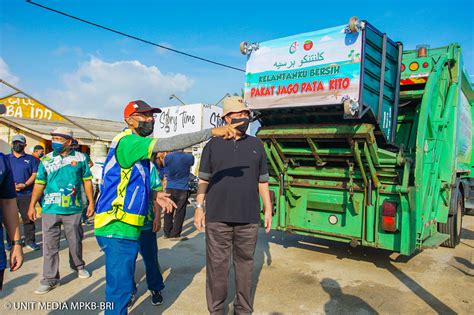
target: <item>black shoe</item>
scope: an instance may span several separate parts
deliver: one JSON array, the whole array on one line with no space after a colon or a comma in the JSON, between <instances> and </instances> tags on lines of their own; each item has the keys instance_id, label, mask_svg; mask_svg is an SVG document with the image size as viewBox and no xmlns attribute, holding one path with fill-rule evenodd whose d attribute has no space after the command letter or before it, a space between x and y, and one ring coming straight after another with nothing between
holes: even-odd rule
<instances>
[{"instance_id":1,"label":"black shoe","mask_svg":"<svg viewBox=\"0 0 474 315\"><path fill-rule=\"evenodd\" d=\"M161 294L161 291L156 291L150 290L151 294L152 301L150 302L154 305L161 305L163 302L163 298Z\"/></svg>"}]
</instances>

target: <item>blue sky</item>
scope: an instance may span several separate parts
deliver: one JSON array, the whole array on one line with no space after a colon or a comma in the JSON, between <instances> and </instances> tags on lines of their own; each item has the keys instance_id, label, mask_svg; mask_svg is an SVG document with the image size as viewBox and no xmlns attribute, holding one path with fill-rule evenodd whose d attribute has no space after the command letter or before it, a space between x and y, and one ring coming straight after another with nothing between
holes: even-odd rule
<instances>
[{"instance_id":1,"label":"blue sky","mask_svg":"<svg viewBox=\"0 0 474 315\"><path fill-rule=\"evenodd\" d=\"M176 101L167 99L173 92L188 103L214 103L227 92L240 92L244 82L244 73L215 66L169 52L95 28L44 10L20 0L0 0L0 38L1 76L63 113L104 118L120 119L122 106L132 99L141 98L157 106L177 105ZM37 2L122 31L184 51L244 69L245 57L240 54L238 47L241 41L262 41L343 24L354 14L370 22L394 40L403 42L406 49L412 49L419 44L428 44L435 48L455 41L462 45L466 68L470 74L474 74L474 20L471 15L474 10L474 1L390 1L194 1L94 0L37 0Z\"/></svg>"}]
</instances>

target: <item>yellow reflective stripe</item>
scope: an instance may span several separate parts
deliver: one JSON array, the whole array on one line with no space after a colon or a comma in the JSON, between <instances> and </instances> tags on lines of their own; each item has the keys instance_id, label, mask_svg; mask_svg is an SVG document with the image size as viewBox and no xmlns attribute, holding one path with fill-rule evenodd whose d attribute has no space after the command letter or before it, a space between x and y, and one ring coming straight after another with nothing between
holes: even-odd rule
<instances>
[{"instance_id":1,"label":"yellow reflective stripe","mask_svg":"<svg viewBox=\"0 0 474 315\"><path fill-rule=\"evenodd\" d=\"M143 226L145 218L145 216L125 212L123 209L126 192L126 190L130 181L132 172L133 166L128 169L120 169L120 181L117 187L117 197L113 200L111 204L115 209L100 213L97 213L94 218L94 228L100 228L110 223L111 221L118 220L125 223L136 226ZM119 134L113 139L113 143L117 143L124 137L128 135L132 134L132 130L128 129L123 132Z\"/></svg>"},{"instance_id":2,"label":"yellow reflective stripe","mask_svg":"<svg viewBox=\"0 0 474 315\"><path fill-rule=\"evenodd\" d=\"M127 188L130 180L132 169L132 168L128 169L121 169L120 177L120 182L117 186L117 197L111 202L112 206L118 206L123 207Z\"/></svg>"},{"instance_id":3,"label":"yellow reflective stripe","mask_svg":"<svg viewBox=\"0 0 474 315\"><path fill-rule=\"evenodd\" d=\"M124 137L133 133L132 132L130 129L128 129L124 131L115 136L112 141L113 142L117 143L118 142Z\"/></svg>"},{"instance_id":4,"label":"yellow reflective stripe","mask_svg":"<svg viewBox=\"0 0 474 315\"><path fill-rule=\"evenodd\" d=\"M153 139L150 143L148 150L148 159L150 159L152 157L153 153L153 149L155 145L158 140L159 139Z\"/></svg>"},{"instance_id":5,"label":"yellow reflective stripe","mask_svg":"<svg viewBox=\"0 0 474 315\"><path fill-rule=\"evenodd\" d=\"M127 213L118 207L116 211L112 210L107 212L100 213L95 215L94 220L94 228L99 228L104 226L108 224L114 220L118 220L125 223L136 226L143 226L145 218L145 216L136 214Z\"/></svg>"},{"instance_id":6,"label":"yellow reflective stripe","mask_svg":"<svg viewBox=\"0 0 474 315\"><path fill-rule=\"evenodd\" d=\"M117 186L117 196L111 203L112 207L116 206L123 207L125 198L126 190L127 187L130 180L131 172L132 172L132 168L128 169L122 169L121 167L120 172L120 181L118 185ZM113 141L114 142L118 143L124 136L131 134L131 131L132 130L128 129L116 136ZM123 193L122 194L119 192L123 191Z\"/></svg>"},{"instance_id":7,"label":"yellow reflective stripe","mask_svg":"<svg viewBox=\"0 0 474 315\"><path fill-rule=\"evenodd\" d=\"M93 177L91 176L87 177L86 177L81 180L85 181L88 180L92 180Z\"/></svg>"},{"instance_id":8,"label":"yellow reflective stripe","mask_svg":"<svg viewBox=\"0 0 474 315\"><path fill-rule=\"evenodd\" d=\"M105 212L101 212L103 213L97 213L94 217L94 228L99 228L104 226L111 222L111 221L115 219L115 218L114 214L112 214Z\"/></svg>"},{"instance_id":9,"label":"yellow reflective stripe","mask_svg":"<svg viewBox=\"0 0 474 315\"><path fill-rule=\"evenodd\" d=\"M35 182L35 184L43 184L43 185L47 183L45 182L47 181L43 180L36 179Z\"/></svg>"}]
</instances>

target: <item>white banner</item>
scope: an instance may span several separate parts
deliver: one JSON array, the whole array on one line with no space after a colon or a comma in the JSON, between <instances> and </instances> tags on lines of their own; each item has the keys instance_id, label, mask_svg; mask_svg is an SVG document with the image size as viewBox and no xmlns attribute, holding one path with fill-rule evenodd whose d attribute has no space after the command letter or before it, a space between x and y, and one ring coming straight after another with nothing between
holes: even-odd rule
<instances>
[{"instance_id":1,"label":"white banner","mask_svg":"<svg viewBox=\"0 0 474 315\"><path fill-rule=\"evenodd\" d=\"M217 127L222 125L222 108L214 105L207 105L200 103L192 104L179 106L167 107L162 108L162 113L160 113L155 121L154 136L156 138L165 138L181 134L189 133L211 128Z\"/></svg>"},{"instance_id":2,"label":"white banner","mask_svg":"<svg viewBox=\"0 0 474 315\"><path fill-rule=\"evenodd\" d=\"M346 33L344 25L314 32L306 33L260 43L259 48L251 52L246 65L245 99L251 108L256 109L334 104L340 104L345 96L357 101L359 97L361 50L361 33Z\"/></svg>"}]
</instances>

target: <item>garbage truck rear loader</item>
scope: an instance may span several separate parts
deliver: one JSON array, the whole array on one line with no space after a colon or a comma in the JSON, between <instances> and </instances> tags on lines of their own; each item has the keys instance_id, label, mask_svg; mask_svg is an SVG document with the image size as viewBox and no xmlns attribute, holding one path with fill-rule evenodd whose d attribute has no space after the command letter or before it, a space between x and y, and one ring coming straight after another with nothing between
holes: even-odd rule
<instances>
[{"instance_id":1,"label":"garbage truck rear loader","mask_svg":"<svg viewBox=\"0 0 474 315\"><path fill-rule=\"evenodd\" d=\"M256 114L261 125L257 135L263 141L270 169L270 186L275 206L273 228L291 233L306 235L359 245L386 249L409 255L419 249L443 244L450 247L456 246L460 240L462 217L466 207L474 207L472 144L472 108L474 97L471 83L463 65L460 46L456 44L434 49L426 47L403 52L402 44L394 41L367 22L352 18L349 24L318 31L260 43L241 43L241 50L247 57L245 100Z\"/></svg>"}]
</instances>

